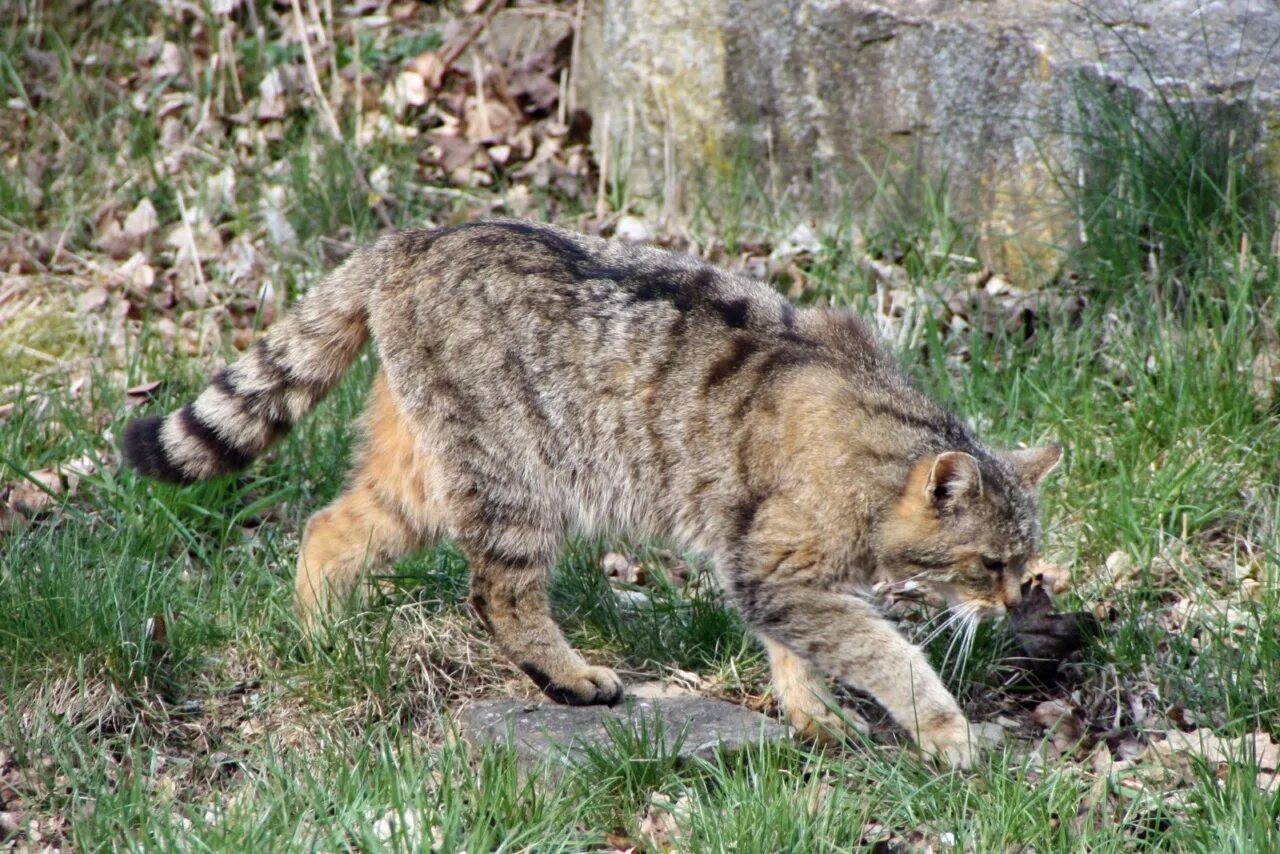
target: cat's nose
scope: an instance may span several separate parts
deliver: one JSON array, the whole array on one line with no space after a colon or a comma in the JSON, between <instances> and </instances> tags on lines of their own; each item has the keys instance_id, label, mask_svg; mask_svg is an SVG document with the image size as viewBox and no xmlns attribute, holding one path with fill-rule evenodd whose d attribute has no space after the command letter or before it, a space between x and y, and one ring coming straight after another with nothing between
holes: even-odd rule
<instances>
[{"instance_id":1,"label":"cat's nose","mask_svg":"<svg viewBox=\"0 0 1280 854\"><path fill-rule=\"evenodd\" d=\"M1023 595L1023 587L1028 585L1021 585L1016 578L1008 578L1003 585L1002 600L1007 607L1015 607L1021 602Z\"/></svg>"}]
</instances>

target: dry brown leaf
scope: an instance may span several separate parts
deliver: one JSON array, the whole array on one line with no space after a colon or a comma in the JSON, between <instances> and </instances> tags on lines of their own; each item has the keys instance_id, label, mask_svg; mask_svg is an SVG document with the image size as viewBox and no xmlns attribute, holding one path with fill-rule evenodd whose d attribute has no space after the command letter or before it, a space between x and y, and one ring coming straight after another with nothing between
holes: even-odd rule
<instances>
[{"instance_id":1,"label":"dry brown leaf","mask_svg":"<svg viewBox=\"0 0 1280 854\"><path fill-rule=\"evenodd\" d=\"M653 241L655 236L655 231L652 225L639 217L629 215L619 218L614 230L615 237L629 243L647 243Z\"/></svg>"},{"instance_id":2,"label":"dry brown leaf","mask_svg":"<svg viewBox=\"0 0 1280 854\"><path fill-rule=\"evenodd\" d=\"M511 146L506 144L489 145L487 152L491 160L497 165L504 165L510 160L512 151Z\"/></svg>"},{"instance_id":3,"label":"dry brown leaf","mask_svg":"<svg viewBox=\"0 0 1280 854\"><path fill-rule=\"evenodd\" d=\"M384 88L381 101L394 118L399 119L403 117L410 107L420 107L428 102L428 79L416 70L408 69L400 72L394 80Z\"/></svg>"},{"instance_id":4,"label":"dry brown leaf","mask_svg":"<svg viewBox=\"0 0 1280 854\"><path fill-rule=\"evenodd\" d=\"M56 469L47 468L30 472L27 477L13 481L8 485L6 502L11 509L26 516L34 516L50 508L55 501L55 497L65 491L62 478Z\"/></svg>"},{"instance_id":5,"label":"dry brown leaf","mask_svg":"<svg viewBox=\"0 0 1280 854\"><path fill-rule=\"evenodd\" d=\"M1059 564L1046 561L1038 558L1028 569L1029 576L1038 582L1050 596L1052 596L1071 590L1071 574L1069 570Z\"/></svg>"},{"instance_id":6,"label":"dry brown leaf","mask_svg":"<svg viewBox=\"0 0 1280 854\"><path fill-rule=\"evenodd\" d=\"M219 230L206 218L202 218L192 224L178 223L168 231L165 241L166 245L176 250L175 264L191 264L193 249L197 259L203 261L213 259L222 252L224 244Z\"/></svg>"},{"instance_id":7,"label":"dry brown leaf","mask_svg":"<svg viewBox=\"0 0 1280 854\"><path fill-rule=\"evenodd\" d=\"M67 494L73 495L77 492L80 480L85 477L94 475L98 470L98 465L95 459L87 453L74 460L60 464L56 469L65 484Z\"/></svg>"},{"instance_id":8,"label":"dry brown leaf","mask_svg":"<svg viewBox=\"0 0 1280 854\"><path fill-rule=\"evenodd\" d=\"M156 280L156 271L147 261L147 256L140 251L133 254L111 273L109 277L109 283L116 285L123 284L130 295L139 299L141 303L145 304L147 296Z\"/></svg>"},{"instance_id":9,"label":"dry brown leaf","mask_svg":"<svg viewBox=\"0 0 1280 854\"><path fill-rule=\"evenodd\" d=\"M1071 721L1073 717L1073 712L1070 706L1065 700L1059 699L1043 701L1031 712L1031 719L1045 730L1051 730L1057 727L1065 721ZM1074 723L1067 723L1067 727L1074 727Z\"/></svg>"},{"instance_id":10,"label":"dry brown leaf","mask_svg":"<svg viewBox=\"0 0 1280 854\"><path fill-rule=\"evenodd\" d=\"M1083 723L1076 711L1065 701L1058 698L1040 703L1033 711L1031 715L1032 720L1046 730L1050 735L1053 750L1058 754L1070 753L1081 740L1084 734Z\"/></svg>"},{"instance_id":11,"label":"dry brown leaf","mask_svg":"<svg viewBox=\"0 0 1280 854\"><path fill-rule=\"evenodd\" d=\"M166 41L163 45L158 59L151 69L155 77L164 77L175 76L181 73L183 69L183 60L181 51L176 44Z\"/></svg>"},{"instance_id":12,"label":"dry brown leaf","mask_svg":"<svg viewBox=\"0 0 1280 854\"><path fill-rule=\"evenodd\" d=\"M98 311L107 305L110 297L106 289L100 286L94 285L84 292L77 298L76 307L81 314L89 314Z\"/></svg>"},{"instance_id":13,"label":"dry brown leaf","mask_svg":"<svg viewBox=\"0 0 1280 854\"><path fill-rule=\"evenodd\" d=\"M125 235L120 223L116 219L112 218L100 225L98 234L93 244L116 260L126 258L137 249L136 243Z\"/></svg>"},{"instance_id":14,"label":"dry brown leaf","mask_svg":"<svg viewBox=\"0 0 1280 854\"><path fill-rule=\"evenodd\" d=\"M647 806L646 813L639 826L639 834L653 850L661 852L679 852L680 830L675 817L676 813L689 810L690 801L687 795L682 794L676 801L672 802L658 796Z\"/></svg>"},{"instance_id":15,"label":"dry brown leaf","mask_svg":"<svg viewBox=\"0 0 1280 854\"><path fill-rule=\"evenodd\" d=\"M162 381L146 381L127 388L125 392L127 396L145 399L150 399L162 384Z\"/></svg>"},{"instance_id":16,"label":"dry brown leaf","mask_svg":"<svg viewBox=\"0 0 1280 854\"><path fill-rule=\"evenodd\" d=\"M125 237L130 240L136 241L138 246L159 226L158 214L149 198L143 197L125 219L122 229Z\"/></svg>"},{"instance_id":17,"label":"dry brown leaf","mask_svg":"<svg viewBox=\"0 0 1280 854\"><path fill-rule=\"evenodd\" d=\"M503 102L489 98L468 98L463 110L464 134L469 142L476 144L502 141L516 129L517 117Z\"/></svg>"},{"instance_id":18,"label":"dry brown leaf","mask_svg":"<svg viewBox=\"0 0 1280 854\"><path fill-rule=\"evenodd\" d=\"M1196 729L1188 732L1173 730L1165 732L1162 738L1152 741L1144 756L1168 767L1186 769L1194 761L1199 760L1222 769L1228 766L1257 768L1257 786L1269 791L1280 791L1280 782L1277 778L1280 767L1280 749L1267 733L1259 732L1237 737L1220 736L1208 729Z\"/></svg>"},{"instance_id":19,"label":"dry brown leaf","mask_svg":"<svg viewBox=\"0 0 1280 854\"><path fill-rule=\"evenodd\" d=\"M441 75L444 69L442 59L437 51L428 51L420 54L411 61L410 68L434 89L439 87Z\"/></svg>"}]
</instances>

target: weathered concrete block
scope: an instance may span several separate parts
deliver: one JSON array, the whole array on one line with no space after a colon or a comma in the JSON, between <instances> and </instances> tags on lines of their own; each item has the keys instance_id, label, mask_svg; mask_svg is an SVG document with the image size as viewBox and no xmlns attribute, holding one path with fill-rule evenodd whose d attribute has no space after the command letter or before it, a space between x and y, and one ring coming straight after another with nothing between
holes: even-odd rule
<instances>
[{"instance_id":1,"label":"weathered concrete block","mask_svg":"<svg viewBox=\"0 0 1280 854\"><path fill-rule=\"evenodd\" d=\"M776 741L790 739L788 728L760 714L725 701L701 697L670 697L628 698L618 707L593 706L573 707L538 701L498 700L476 702L463 707L456 716L460 736L472 745L512 744L524 760L573 764L581 761L591 747L607 749L614 743L608 724L626 727L652 738L661 737L666 755L674 754L685 761L694 757L709 759L722 750L732 752L765 740Z\"/></svg>"},{"instance_id":2,"label":"weathered concrete block","mask_svg":"<svg viewBox=\"0 0 1280 854\"><path fill-rule=\"evenodd\" d=\"M877 172L946 181L955 212L980 230L987 262L1014 273L1031 261L1050 262L1077 231L1059 182L1076 180L1077 93L1081 79L1094 79L1152 105L1167 97L1185 100L1241 126L1268 174L1280 176L1280 5L1243 0L967 0L662 0L592 0L584 40L580 96L593 112L596 147L639 193L678 195L693 177L724 173L744 140L758 172L772 192L819 214L830 207L838 193L850 192L855 204L869 200Z\"/></svg>"}]
</instances>

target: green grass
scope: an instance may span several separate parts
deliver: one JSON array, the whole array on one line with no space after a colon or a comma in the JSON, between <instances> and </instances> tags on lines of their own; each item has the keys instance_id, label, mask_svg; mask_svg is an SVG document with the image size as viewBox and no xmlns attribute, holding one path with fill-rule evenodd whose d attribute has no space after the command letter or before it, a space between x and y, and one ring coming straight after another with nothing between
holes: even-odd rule
<instances>
[{"instance_id":1,"label":"green grass","mask_svg":"<svg viewBox=\"0 0 1280 854\"><path fill-rule=\"evenodd\" d=\"M1081 224L1088 270L1108 289L1149 291L1166 305L1179 305L1208 291L1219 297L1226 294L1214 283L1231 270L1227 261L1254 246L1268 247L1274 230L1277 205L1273 175L1269 178L1249 152L1255 141L1247 117L1247 103L1201 107L1171 98L1140 107L1134 95L1087 77L1076 85L1076 100L1082 120L1075 138L1083 166L1074 195Z\"/></svg>"},{"instance_id":2,"label":"green grass","mask_svg":"<svg viewBox=\"0 0 1280 854\"><path fill-rule=\"evenodd\" d=\"M173 355L159 330L159 303L115 372L103 371L76 394L51 375L16 394L0 428L0 484L89 453L100 466L48 514L0 537L0 773L48 834L80 850L138 849L584 851L627 838L647 847L641 824L650 809L671 814L682 851L853 851L914 834L964 850L1268 850L1280 847L1280 801L1253 785L1249 761L1154 775L1152 762L1101 775L1080 757L1034 762L1023 745L987 755L973 774L938 774L895 744L858 742L830 755L784 744L684 766L658 750L655 733L623 733L579 769L536 777L518 771L511 751L469 752L447 738L449 710L468 696L528 690L494 654L465 608L467 563L449 544L397 562L366 606L335 626L323 646L304 648L291 608L293 566L302 522L338 491L373 364L368 357L290 437L243 477L182 489L146 483L117 467L114 437L131 413L122 388L147 378L165 381L145 411L163 411L188 398L223 357ZM1113 613L1074 669L1071 684L1100 738L1112 724L1128 735L1177 708L1224 737L1267 731L1280 739L1280 444L1280 407L1253 374L1280 323L1280 262L1267 254L1276 208L1220 129L1176 108L1138 120L1124 101L1096 101L1086 144L1097 154L1076 202L1088 239L1071 261L1092 301L1081 316L987 334L979 318L958 334L925 317L901 354L914 376L996 445L1060 440L1068 455L1044 493L1046 552L1073 569L1077 588L1057 605ZM68 251L94 253L94 214L105 199L125 213L146 196L166 220L198 203L228 240L245 236L264 248L276 288L295 292L322 268L320 238L363 239L380 226L345 152L305 110L287 116L278 139L242 150L223 126L182 170L166 172L163 122L131 105L189 93L188 120L205 99L227 113L240 109L228 65L122 91L106 82L137 68L126 42L160 31L188 61L200 45L151 4L125 3L88 17L67 4L45 4L0 34L0 88L28 104L26 151L48 151L48 162L0 173L0 229L12 240L63 230ZM662 576L643 588L648 601L624 605L597 571L602 554L620 543L576 542L561 559L552 593L555 612L576 646L642 680L678 667L698 674L731 698L760 695L768 680L763 654L699 569L684 589ZM962 285L973 238L950 214L944 189L882 185L878 227L851 208L818 227L823 249L807 262L808 298L870 309L874 290L851 226L864 226L865 250L903 265L922 295L944 295ZM692 228L737 249L783 238L795 221L737 159L696 205ZM1009 633L995 625L981 630L967 662L949 661L943 677L971 709L1004 690L1032 705L1048 695L1023 683L1007 686ZM390 169L390 215L403 225L465 213L467 199L434 197L416 186L416 148L379 143L354 154L361 167ZM258 2L265 43L242 7L234 73L247 99L276 64L298 60ZM383 78L440 37L432 29L360 42L361 66ZM1204 609L1181 622L1179 607L1238 593L1237 564L1259 590L1230 616ZM278 204L299 243L265 246L263 203ZM581 204L535 188L533 211L570 221ZM1103 562L1119 550L1139 569L1131 581L1108 583ZM229 198L210 191L228 166L237 177ZM204 274L221 286L230 274L213 263ZM929 650L941 662L951 638L939 637ZM625 187L612 185L612 206L625 205ZM340 64L355 63L352 45L340 45Z\"/></svg>"}]
</instances>

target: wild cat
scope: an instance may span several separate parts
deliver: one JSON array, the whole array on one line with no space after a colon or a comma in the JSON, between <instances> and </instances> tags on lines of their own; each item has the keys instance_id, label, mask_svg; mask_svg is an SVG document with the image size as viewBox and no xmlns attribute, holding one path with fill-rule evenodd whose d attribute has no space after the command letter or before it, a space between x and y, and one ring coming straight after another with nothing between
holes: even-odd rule
<instances>
[{"instance_id":1,"label":"wild cat","mask_svg":"<svg viewBox=\"0 0 1280 854\"><path fill-rule=\"evenodd\" d=\"M350 598L367 571L449 535L471 561L471 603L501 650L553 700L571 704L616 703L624 688L614 670L588 664L570 647L548 612L547 577L567 537L576 532L661 537L711 556L721 585L768 651L776 693L796 729L815 738L838 726L821 673L872 694L929 755L964 766L973 759L966 716L923 655L857 593L876 582L918 580L970 617L998 615L1016 601L1039 537L1038 488L1060 457L1058 445L1011 451L988 450L958 419L917 390L863 322L846 310L795 307L766 285L667 250L616 243L524 221L496 220L461 226L390 234L361 249L315 286L237 362L221 370L196 400L166 416L132 420L124 432L124 456L141 474L183 484L240 470L285 434L337 383L371 335L381 363L363 422L363 441L345 492L307 523L296 575L296 609L308 630Z\"/></svg>"}]
</instances>

